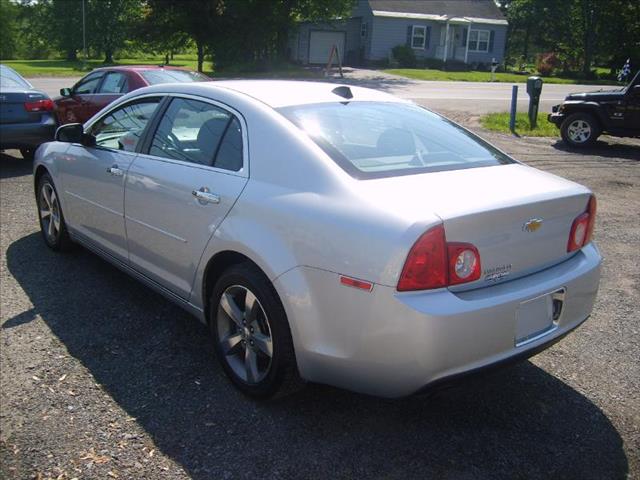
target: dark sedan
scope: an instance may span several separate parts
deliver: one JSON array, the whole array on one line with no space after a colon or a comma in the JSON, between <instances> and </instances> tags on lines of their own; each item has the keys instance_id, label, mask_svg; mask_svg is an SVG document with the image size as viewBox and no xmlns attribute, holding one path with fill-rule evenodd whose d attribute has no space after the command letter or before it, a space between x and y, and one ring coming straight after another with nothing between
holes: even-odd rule
<instances>
[{"instance_id":1,"label":"dark sedan","mask_svg":"<svg viewBox=\"0 0 640 480\"><path fill-rule=\"evenodd\" d=\"M64 88L60 90L61 97L55 98L57 120L59 124L74 123L83 123L107 105L123 95L139 88L164 83L210 81L210 78L200 73L175 67L146 65L148 66L126 66L98 68L85 76L71 88Z\"/></svg>"},{"instance_id":2,"label":"dark sedan","mask_svg":"<svg viewBox=\"0 0 640 480\"><path fill-rule=\"evenodd\" d=\"M40 144L53 140L56 124L53 112L55 103L44 93L35 89L31 84L11 68L0 64L0 149L18 148L25 159L32 159L36 149Z\"/></svg>"}]
</instances>

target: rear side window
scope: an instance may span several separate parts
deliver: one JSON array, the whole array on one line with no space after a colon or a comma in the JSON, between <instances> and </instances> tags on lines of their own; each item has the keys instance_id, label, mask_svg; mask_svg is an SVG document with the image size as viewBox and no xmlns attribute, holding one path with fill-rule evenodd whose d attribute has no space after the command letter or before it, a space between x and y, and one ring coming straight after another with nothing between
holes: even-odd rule
<instances>
[{"instance_id":1,"label":"rear side window","mask_svg":"<svg viewBox=\"0 0 640 480\"><path fill-rule=\"evenodd\" d=\"M125 74L120 72L111 72L106 74L105 78L100 87L99 93L117 94L126 93L127 91L127 78Z\"/></svg>"},{"instance_id":2,"label":"rear side window","mask_svg":"<svg viewBox=\"0 0 640 480\"><path fill-rule=\"evenodd\" d=\"M175 98L166 110L154 135L149 152L151 155L236 171L242 169L242 138L240 125L237 119L230 113L212 104L191 99Z\"/></svg>"},{"instance_id":3,"label":"rear side window","mask_svg":"<svg viewBox=\"0 0 640 480\"><path fill-rule=\"evenodd\" d=\"M513 163L511 159L471 133L438 115L413 104L376 102L344 102L294 106L278 109L281 113L312 138L334 161L355 178L365 179Z\"/></svg>"},{"instance_id":4,"label":"rear side window","mask_svg":"<svg viewBox=\"0 0 640 480\"><path fill-rule=\"evenodd\" d=\"M154 85L158 84L182 82L190 82L209 81L210 78L197 72L181 70L145 70L140 72L142 76L149 85Z\"/></svg>"},{"instance_id":5,"label":"rear side window","mask_svg":"<svg viewBox=\"0 0 640 480\"><path fill-rule=\"evenodd\" d=\"M102 77L104 73L98 73L90 74L80 81L74 88L74 94L91 94L96 92L97 88Z\"/></svg>"}]
</instances>

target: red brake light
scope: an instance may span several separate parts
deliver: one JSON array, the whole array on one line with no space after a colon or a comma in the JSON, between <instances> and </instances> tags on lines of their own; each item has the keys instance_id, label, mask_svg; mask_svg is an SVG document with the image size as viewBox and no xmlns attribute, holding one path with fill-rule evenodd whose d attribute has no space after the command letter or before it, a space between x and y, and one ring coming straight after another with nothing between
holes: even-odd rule
<instances>
[{"instance_id":1,"label":"red brake light","mask_svg":"<svg viewBox=\"0 0 640 480\"><path fill-rule=\"evenodd\" d=\"M447 256L444 226L441 224L430 229L419 238L411 249L405 262L397 287L399 291L423 290L447 286Z\"/></svg>"},{"instance_id":2,"label":"red brake light","mask_svg":"<svg viewBox=\"0 0 640 480\"><path fill-rule=\"evenodd\" d=\"M52 111L54 108L54 102L50 99L42 99L32 102L26 102L24 105L25 109L29 112Z\"/></svg>"},{"instance_id":3,"label":"red brake light","mask_svg":"<svg viewBox=\"0 0 640 480\"><path fill-rule=\"evenodd\" d=\"M595 223L596 209L596 199L594 195L591 195L586 211L578 216L574 221L571 228L567 248L567 252L572 252L581 248L588 244L592 238Z\"/></svg>"}]
</instances>

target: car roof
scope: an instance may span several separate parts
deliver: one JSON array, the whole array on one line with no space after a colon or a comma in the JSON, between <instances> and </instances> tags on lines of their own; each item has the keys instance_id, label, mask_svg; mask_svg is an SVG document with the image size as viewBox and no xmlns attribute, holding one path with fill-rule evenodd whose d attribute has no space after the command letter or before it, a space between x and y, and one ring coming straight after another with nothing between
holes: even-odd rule
<instances>
[{"instance_id":1,"label":"car roof","mask_svg":"<svg viewBox=\"0 0 640 480\"><path fill-rule=\"evenodd\" d=\"M169 70L192 71L186 68L172 66L158 65L117 65L113 66L98 67L92 70L93 71L113 70L130 71L162 70Z\"/></svg>"},{"instance_id":2,"label":"car roof","mask_svg":"<svg viewBox=\"0 0 640 480\"><path fill-rule=\"evenodd\" d=\"M346 85L338 83L303 81L269 80L230 80L199 84L204 87L229 89L244 94L262 102L274 108L278 108L287 106L344 101L358 101L407 102L396 97L386 93L371 89Z\"/></svg>"}]
</instances>

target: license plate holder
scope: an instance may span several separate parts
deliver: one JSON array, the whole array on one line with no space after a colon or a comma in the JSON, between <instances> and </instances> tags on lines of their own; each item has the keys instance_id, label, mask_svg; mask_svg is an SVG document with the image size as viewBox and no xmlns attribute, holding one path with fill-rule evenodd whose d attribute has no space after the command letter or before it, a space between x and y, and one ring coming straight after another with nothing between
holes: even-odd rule
<instances>
[{"instance_id":1,"label":"license plate holder","mask_svg":"<svg viewBox=\"0 0 640 480\"><path fill-rule=\"evenodd\" d=\"M516 313L515 345L518 347L534 341L548 334L557 329L560 315L564 298L564 288L554 292L548 293L523 302L519 304Z\"/></svg>"}]
</instances>

